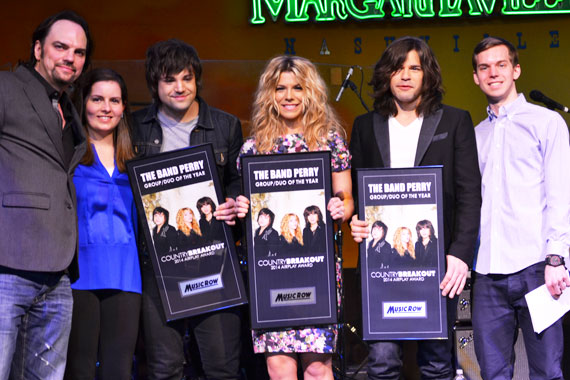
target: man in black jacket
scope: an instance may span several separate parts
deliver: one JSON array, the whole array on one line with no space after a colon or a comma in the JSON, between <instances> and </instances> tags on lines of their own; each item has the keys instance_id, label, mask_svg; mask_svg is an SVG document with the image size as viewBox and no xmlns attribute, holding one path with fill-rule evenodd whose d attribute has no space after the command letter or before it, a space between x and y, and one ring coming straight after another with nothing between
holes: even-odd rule
<instances>
[{"instance_id":1,"label":"man in black jacket","mask_svg":"<svg viewBox=\"0 0 570 380\"><path fill-rule=\"evenodd\" d=\"M209 106L198 95L200 89L202 68L196 49L180 40L172 39L156 43L147 50L146 77L148 86L153 98L153 105L133 114L135 123L133 140L136 153L143 158L159 153L184 148L203 143L213 143L217 169L226 201L217 207L215 217L231 225L235 224L234 200L240 191L240 177L235 163L243 140L239 118ZM149 375L149 379L169 379L180 380L183 376L184 352L183 348L184 320L167 323L163 314L160 298L149 257L145 253L141 259L143 287L142 308L142 322ZM196 338L205 374L208 379L239 379L240 330L240 314L236 307L188 318L188 322Z\"/></svg>"},{"instance_id":2,"label":"man in black jacket","mask_svg":"<svg viewBox=\"0 0 570 380\"><path fill-rule=\"evenodd\" d=\"M75 188L72 179L73 172L85 153L86 139L79 117L66 92L89 64L92 47L88 26L83 18L71 11L64 11L49 17L41 23L32 35L30 61L18 67L15 72L2 72L0 77L0 228L2 239L0 246L0 379L63 379L71 323L72 301L70 282L78 278L75 256L77 251L77 224Z\"/></svg>"},{"instance_id":3,"label":"man in black jacket","mask_svg":"<svg viewBox=\"0 0 570 380\"><path fill-rule=\"evenodd\" d=\"M481 180L478 165L474 128L468 112L441 104L443 92L439 65L429 46L420 38L404 37L393 42L385 51L375 67L371 83L374 90L374 111L359 117L355 120L351 135L350 150L353 156L352 168L412 167L417 166L443 165L443 202L445 247L447 268L445 277L440 286L443 296L453 297L460 294L465 284L468 268L471 264L478 232L481 202L480 189ZM423 340L418 342L418 363L423 378L453 379L452 339L443 340ZM370 379L400 379L401 363L401 343L393 341L380 341L370 343L368 374ZM352 235L356 243L368 238L368 225L355 215L351 221ZM452 324L455 319L455 301L448 303L448 324Z\"/></svg>"}]
</instances>

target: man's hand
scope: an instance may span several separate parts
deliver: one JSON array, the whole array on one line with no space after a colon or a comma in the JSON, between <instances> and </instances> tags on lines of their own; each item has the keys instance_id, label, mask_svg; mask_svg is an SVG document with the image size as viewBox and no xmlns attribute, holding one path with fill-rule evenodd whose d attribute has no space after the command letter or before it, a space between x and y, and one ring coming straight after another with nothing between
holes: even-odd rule
<instances>
[{"instance_id":1,"label":"man's hand","mask_svg":"<svg viewBox=\"0 0 570 380\"><path fill-rule=\"evenodd\" d=\"M545 283L551 295L556 299L558 299L564 290L568 287L570 287L570 278L567 270L564 265L560 265L555 267L550 265L545 265Z\"/></svg>"},{"instance_id":2,"label":"man's hand","mask_svg":"<svg viewBox=\"0 0 570 380\"><path fill-rule=\"evenodd\" d=\"M219 205L214 213L217 220L223 221L227 224L231 226L235 225L235 221L236 213L235 203L234 199L230 198L226 198L226 202Z\"/></svg>"},{"instance_id":3,"label":"man's hand","mask_svg":"<svg viewBox=\"0 0 570 380\"><path fill-rule=\"evenodd\" d=\"M236 206L236 212L237 216L241 219L245 217L249 211L249 207L250 203L249 199L242 195L239 195L236 199L235 208Z\"/></svg>"},{"instance_id":4,"label":"man's hand","mask_svg":"<svg viewBox=\"0 0 570 380\"><path fill-rule=\"evenodd\" d=\"M351 234L355 242L359 243L366 239L369 235L368 222L359 220L358 215L354 214L350 223L351 230Z\"/></svg>"},{"instance_id":5,"label":"man's hand","mask_svg":"<svg viewBox=\"0 0 570 380\"><path fill-rule=\"evenodd\" d=\"M468 265L460 259L451 255L446 255L447 267L446 275L440 285L440 289L442 290L442 295L445 296L449 295L450 300L456 295L460 295L465 285L468 271Z\"/></svg>"}]
</instances>

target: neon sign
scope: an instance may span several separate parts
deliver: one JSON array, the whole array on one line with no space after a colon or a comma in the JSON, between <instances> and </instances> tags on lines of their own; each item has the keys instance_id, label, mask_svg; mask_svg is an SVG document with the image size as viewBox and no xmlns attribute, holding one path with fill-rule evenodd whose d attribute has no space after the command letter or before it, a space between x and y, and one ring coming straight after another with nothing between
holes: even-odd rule
<instances>
[{"instance_id":1,"label":"neon sign","mask_svg":"<svg viewBox=\"0 0 570 380\"><path fill-rule=\"evenodd\" d=\"M433 0L252 0L253 10L253 15L249 22L253 24L264 24L266 20L264 13L269 15L273 22L277 21L280 14L284 14L285 22L304 22L310 20L309 12L314 15L314 22L328 22L347 19L364 20L382 19L386 17L384 8L389 4L392 10L390 14L391 18L400 19L411 18L415 16L419 18L431 18L436 17L436 13ZM469 16L478 16L491 15L498 3L502 1L501 14L506 15L566 14L570 12L570 0L439 0L439 8L437 16L441 18L459 17L463 15L462 2L467 3Z\"/></svg>"}]
</instances>

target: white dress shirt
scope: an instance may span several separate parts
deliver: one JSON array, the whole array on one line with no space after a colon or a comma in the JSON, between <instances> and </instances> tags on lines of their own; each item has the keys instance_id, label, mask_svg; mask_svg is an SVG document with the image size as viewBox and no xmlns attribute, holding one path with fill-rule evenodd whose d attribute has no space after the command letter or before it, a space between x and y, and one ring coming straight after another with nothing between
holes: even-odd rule
<instances>
[{"instance_id":1,"label":"white dress shirt","mask_svg":"<svg viewBox=\"0 0 570 380\"><path fill-rule=\"evenodd\" d=\"M479 273L509 274L517 272L545 259L546 254L556 254L568 258L570 238L570 149L568 129L563 119L558 113L530 103L520 94L516 100L500 108L497 116L488 108L489 117L475 128L482 182L481 242L474 269Z\"/></svg>"}]
</instances>

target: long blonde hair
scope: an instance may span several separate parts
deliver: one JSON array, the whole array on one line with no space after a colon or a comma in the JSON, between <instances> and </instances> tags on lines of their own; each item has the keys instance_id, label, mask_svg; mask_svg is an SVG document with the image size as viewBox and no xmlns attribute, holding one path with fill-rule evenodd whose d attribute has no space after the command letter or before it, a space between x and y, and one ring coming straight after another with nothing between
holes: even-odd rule
<instances>
[{"instance_id":1,"label":"long blonde hair","mask_svg":"<svg viewBox=\"0 0 570 380\"><path fill-rule=\"evenodd\" d=\"M281 229L281 235L288 243L292 243L294 236L302 246L303 244L303 239L302 232L300 226L300 221L298 215L291 213L287 213L282 219L280 227ZM294 235L291 232L288 225L290 217L296 218L297 223L297 227L295 230Z\"/></svg>"},{"instance_id":2,"label":"long blonde hair","mask_svg":"<svg viewBox=\"0 0 570 380\"><path fill-rule=\"evenodd\" d=\"M345 138L346 134L340 123L337 114L328 102L327 88L325 83L319 74L314 64L305 58L293 56L279 56L270 60L260 78L253 106L251 134L255 139L257 151L261 153L268 153L278 137L286 134L286 126L280 118L279 105L275 99L276 88L282 72L292 72L303 89L302 114L302 121L304 128L304 136L310 150L315 150L320 146L325 144L330 131L335 131Z\"/></svg>"},{"instance_id":3,"label":"long blonde hair","mask_svg":"<svg viewBox=\"0 0 570 380\"><path fill-rule=\"evenodd\" d=\"M178 230L183 232L186 236L190 236L192 229L197 235L202 236L200 228L198 223L193 212L190 208L183 208L178 211L176 216L177 228ZM187 226L184 220L184 211L189 211L192 216L191 228Z\"/></svg>"},{"instance_id":4,"label":"long blonde hair","mask_svg":"<svg viewBox=\"0 0 570 380\"><path fill-rule=\"evenodd\" d=\"M415 257L415 250L414 245L412 242L412 237L411 230L406 227L400 227L395 230L393 243L394 245L394 249L398 252L399 256L404 257L406 250L408 251L413 260ZM401 234L405 229L409 235L409 240L406 246L404 246L401 240Z\"/></svg>"}]
</instances>

